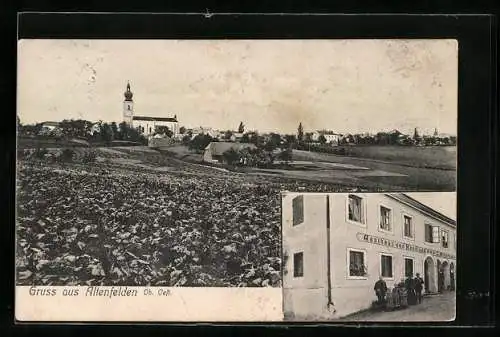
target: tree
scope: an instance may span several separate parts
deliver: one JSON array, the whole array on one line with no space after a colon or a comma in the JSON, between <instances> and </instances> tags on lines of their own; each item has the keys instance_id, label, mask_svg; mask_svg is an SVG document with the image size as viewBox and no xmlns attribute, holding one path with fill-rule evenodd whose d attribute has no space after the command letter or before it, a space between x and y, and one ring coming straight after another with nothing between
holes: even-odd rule
<instances>
[{"instance_id":1,"label":"tree","mask_svg":"<svg viewBox=\"0 0 500 337\"><path fill-rule=\"evenodd\" d=\"M21 131L23 126L22 125L20 119L18 115L16 115L16 127L18 132L20 132Z\"/></svg>"},{"instance_id":2,"label":"tree","mask_svg":"<svg viewBox=\"0 0 500 337\"><path fill-rule=\"evenodd\" d=\"M138 130L131 127L130 127L127 123L123 122L119 124L119 129L120 139L126 141L139 142L144 144L148 142L146 139Z\"/></svg>"},{"instance_id":3,"label":"tree","mask_svg":"<svg viewBox=\"0 0 500 337\"><path fill-rule=\"evenodd\" d=\"M168 137L171 138L173 136L173 132L167 127L169 126L157 126L155 131L157 131L154 133L160 134L164 134Z\"/></svg>"},{"instance_id":4,"label":"tree","mask_svg":"<svg viewBox=\"0 0 500 337\"><path fill-rule=\"evenodd\" d=\"M239 153L234 148L230 148L230 149L225 151L223 154L223 156L227 164L232 165L233 165L239 161L240 157Z\"/></svg>"},{"instance_id":5,"label":"tree","mask_svg":"<svg viewBox=\"0 0 500 337\"><path fill-rule=\"evenodd\" d=\"M327 141L326 137L322 134L321 134L318 139L318 140L321 144L325 144Z\"/></svg>"},{"instance_id":6,"label":"tree","mask_svg":"<svg viewBox=\"0 0 500 337\"><path fill-rule=\"evenodd\" d=\"M112 122L110 126L111 130L111 138L114 139L118 137L119 137L119 132L118 127L116 123L117 122Z\"/></svg>"},{"instance_id":7,"label":"tree","mask_svg":"<svg viewBox=\"0 0 500 337\"><path fill-rule=\"evenodd\" d=\"M421 141L421 138L419 134L418 133L417 128L416 129L415 127L414 132L413 138L417 144L418 143Z\"/></svg>"},{"instance_id":8,"label":"tree","mask_svg":"<svg viewBox=\"0 0 500 337\"><path fill-rule=\"evenodd\" d=\"M105 142L111 142L113 139L113 134L112 127L107 123L102 123L98 126L100 127L99 133L100 135L100 139Z\"/></svg>"},{"instance_id":9,"label":"tree","mask_svg":"<svg viewBox=\"0 0 500 337\"><path fill-rule=\"evenodd\" d=\"M304 133L302 123L299 123L297 135L297 138L299 142L302 142L304 137Z\"/></svg>"},{"instance_id":10,"label":"tree","mask_svg":"<svg viewBox=\"0 0 500 337\"><path fill-rule=\"evenodd\" d=\"M198 134L191 140L189 144L189 148L197 151L201 151L205 149L214 139L209 135L205 134Z\"/></svg>"},{"instance_id":11,"label":"tree","mask_svg":"<svg viewBox=\"0 0 500 337\"><path fill-rule=\"evenodd\" d=\"M292 160L292 150L291 148L287 148L287 149L282 150L278 156L279 159L283 161L287 164Z\"/></svg>"},{"instance_id":12,"label":"tree","mask_svg":"<svg viewBox=\"0 0 500 337\"><path fill-rule=\"evenodd\" d=\"M240 122L238 129L238 133L244 133L244 126L243 122Z\"/></svg>"},{"instance_id":13,"label":"tree","mask_svg":"<svg viewBox=\"0 0 500 337\"><path fill-rule=\"evenodd\" d=\"M181 134L185 134L186 132L186 128L183 126L182 125L179 129L179 133Z\"/></svg>"},{"instance_id":14,"label":"tree","mask_svg":"<svg viewBox=\"0 0 500 337\"><path fill-rule=\"evenodd\" d=\"M183 144L189 144L189 143L191 140L191 136L187 134L183 136L182 141Z\"/></svg>"},{"instance_id":15,"label":"tree","mask_svg":"<svg viewBox=\"0 0 500 337\"><path fill-rule=\"evenodd\" d=\"M285 139L288 146L291 147L296 143L296 136L294 135L285 135Z\"/></svg>"},{"instance_id":16,"label":"tree","mask_svg":"<svg viewBox=\"0 0 500 337\"><path fill-rule=\"evenodd\" d=\"M240 141L240 143L250 143L250 135L248 133L244 133L241 138Z\"/></svg>"},{"instance_id":17,"label":"tree","mask_svg":"<svg viewBox=\"0 0 500 337\"><path fill-rule=\"evenodd\" d=\"M229 130L227 130L224 135L224 139L227 140L231 139L232 135L233 137L233 132Z\"/></svg>"},{"instance_id":18,"label":"tree","mask_svg":"<svg viewBox=\"0 0 500 337\"><path fill-rule=\"evenodd\" d=\"M306 133L305 133L304 137L304 141L307 142L312 142L312 138L313 134L314 133L308 132Z\"/></svg>"}]
</instances>

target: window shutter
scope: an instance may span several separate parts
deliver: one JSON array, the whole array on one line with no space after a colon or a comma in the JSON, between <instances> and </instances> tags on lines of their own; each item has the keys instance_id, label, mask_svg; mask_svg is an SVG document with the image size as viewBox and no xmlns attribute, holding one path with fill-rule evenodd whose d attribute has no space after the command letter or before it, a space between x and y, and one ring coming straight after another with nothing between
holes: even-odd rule
<instances>
[{"instance_id":1,"label":"window shutter","mask_svg":"<svg viewBox=\"0 0 500 337\"><path fill-rule=\"evenodd\" d=\"M440 242L439 235L439 227L437 226L432 226L432 237L433 243L438 243Z\"/></svg>"}]
</instances>

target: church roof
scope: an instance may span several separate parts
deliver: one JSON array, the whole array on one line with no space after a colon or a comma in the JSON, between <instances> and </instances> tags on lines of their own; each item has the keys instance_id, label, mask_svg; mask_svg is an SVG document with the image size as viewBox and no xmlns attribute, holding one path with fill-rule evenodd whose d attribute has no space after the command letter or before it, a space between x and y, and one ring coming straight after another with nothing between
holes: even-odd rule
<instances>
[{"instance_id":1,"label":"church roof","mask_svg":"<svg viewBox=\"0 0 500 337\"><path fill-rule=\"evenodd\" d=\"M158 117L140 116L133 116L133 120L142 121L158 121L173 122L177 122L177 120L176 118L166 117Z\"/></svg>"}]
</instances>

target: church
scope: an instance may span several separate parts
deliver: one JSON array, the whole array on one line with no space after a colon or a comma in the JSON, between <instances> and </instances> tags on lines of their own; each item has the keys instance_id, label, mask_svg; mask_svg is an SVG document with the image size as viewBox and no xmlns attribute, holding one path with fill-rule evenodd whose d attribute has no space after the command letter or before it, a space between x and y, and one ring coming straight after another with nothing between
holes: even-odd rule
<instances>
[{"instance_id":1,"label":"church","mask_svg":"<svg viewBox=\"0 0 500 337\"><path fill-rule=\"evenodd\" d=\"M124 93L123 112L123 121L133 128L137 129L143 134L147 137L148 136L152 135L157 131L158 127L165 126L169 128L173 132L173 136L176 136L179 132L179 127L177 118L176 114L174 117L158 117L142 116L138 116L134 114L134 107L133 94L130 87L130 83L127 83L126 90Z\"/></svg>"}]
</instances>

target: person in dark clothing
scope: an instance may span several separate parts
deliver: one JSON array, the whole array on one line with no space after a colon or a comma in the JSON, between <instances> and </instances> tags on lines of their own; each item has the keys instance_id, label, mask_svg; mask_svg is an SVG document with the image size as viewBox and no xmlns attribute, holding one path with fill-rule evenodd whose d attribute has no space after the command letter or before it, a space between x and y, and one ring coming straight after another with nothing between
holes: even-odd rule
<instances>
[{"instance_id":1,"label":"person in dark clothing","mask_svg":"<svg viewBox=\"0 0 500 337\"><path fill-rule=\"evenodd\" d=\"M417 303L422 303L422 293L424 282L419 273L417 273L413 283L414 283L414 287L416 294Z\"/></svg>"},{"instance_id":2,"label":"person in dark clothing","mask_svg":"<svg viewBox=\"0 0 500 337\"><path fill-rule=\"evenodd\" d=\"M413 277L410 273L405 280L405 288L407 292L408 302L409 305L413 305L416 304L416 296L414 286Z\"/></svg>"},{"instance_id":3,"label":"person in dark clothing","mask_svg":"<svg viewBox=\"0 0 500 337\"><path fill-rule=\"evenodd\" d=\"M382 304L385 302L385 298L387 291L387 287L386 283L381 276L378 281L375 284L374 289L376 293L378 300L378 304Z\"/></svg>"}]
</instances>

